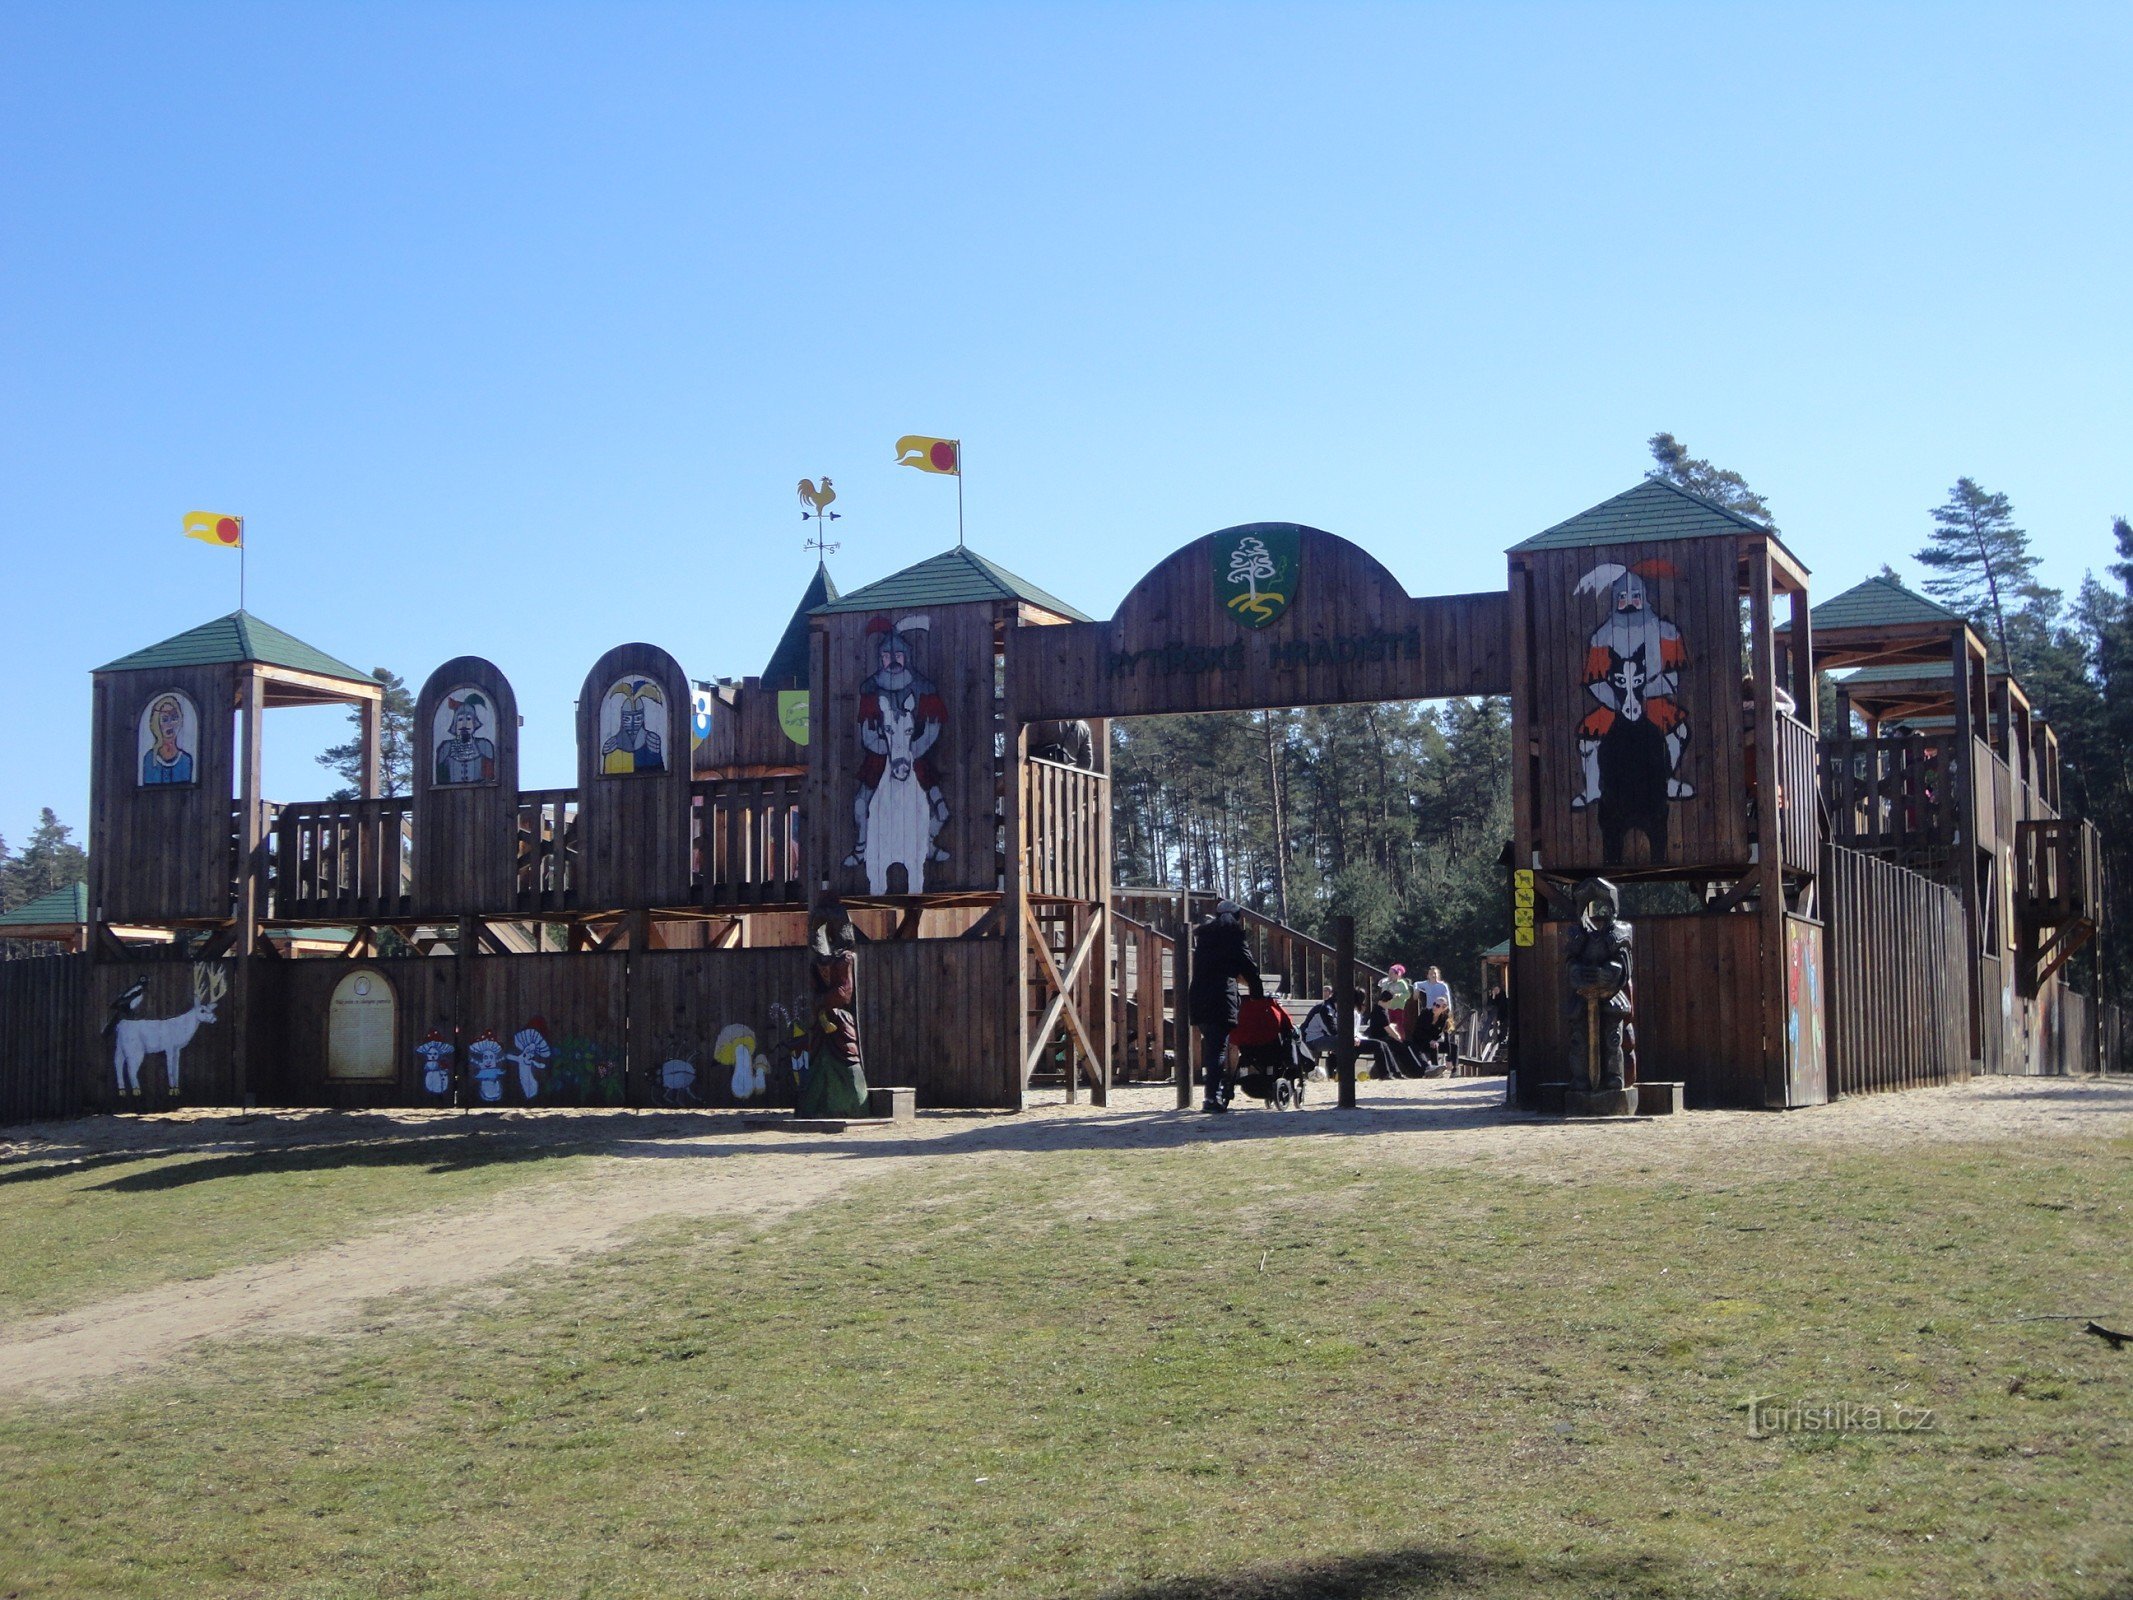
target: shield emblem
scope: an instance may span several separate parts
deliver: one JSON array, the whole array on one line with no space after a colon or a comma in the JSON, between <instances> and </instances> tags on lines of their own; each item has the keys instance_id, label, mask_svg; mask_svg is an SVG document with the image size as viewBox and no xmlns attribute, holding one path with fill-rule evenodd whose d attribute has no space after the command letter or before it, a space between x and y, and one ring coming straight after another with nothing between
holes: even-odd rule
<instances>
[{"instance_id":1,"label":"shield emblem","mask_svg":"<svg viewBox=\"0 0 2133 1600\"><path fill-rule=\"evenodd\" d=\"M697 686L692 693L691 735L693 749L700 746L710 737L713 714L713 695L710 689Z\"/></svg>"},{"instance_id":2,"label":"shield emblem","mask_svg":"<svg viewBox=\"0 0 2133 1600\"><path fill-rule=\"evenodd\" d=\"M809 741L809 692L805 690L779 690L777 694L777 708L779 723L786 736L795 743L805 747Z\"/></svg>"},{"instance_id":3,"label":"shield emblem","mask_svg":"<svg viewBox=\"0 0 2133 1600\"><path fill-rule=\"evenodd\" d=\"M1214 536L1212 577L1218 602L1239 625L1258 630L1282 616L1295 599L1300 577L1300 530L1289 524L1256 524L1233 529Z\"/></svg>"}]
</instances>

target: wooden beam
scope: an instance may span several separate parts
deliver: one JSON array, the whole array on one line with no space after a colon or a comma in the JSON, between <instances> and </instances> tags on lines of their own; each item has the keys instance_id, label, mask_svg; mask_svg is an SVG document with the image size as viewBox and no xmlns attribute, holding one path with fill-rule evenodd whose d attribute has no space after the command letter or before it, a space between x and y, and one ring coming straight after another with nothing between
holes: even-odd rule
<instances>
[{"instance_id":1,"label":"wooden beam","mask_svg":"<svg viewBox=\"0 0 2133 1600\"><path fill-rule=\"evenodd\" d=\"M1071 1001L1071 992L1103 927L1100 919L1094 919L1081 939L1063 978L1056 967L1049 946L1032 908L1025 903L1023 909L1024 923L1030 947L1039 954L1041 970L1056 992L1024 1055L1023 1074L1025 1084L1062 1013L1073 1038L1078 1042L1094 1068L1097 1064L1096 1052ZM1071 1076L1074 1067L1070 1057L1068 1072Z\"/></svg>"},{"instance_id":2,"label":"wooden beam","mask_svg":"<svg viewBox=\"0 0 2133 1600\"><path fill-rule=\"evenodd\" d=\"M1758 856L1762 888L1758 913L1761 919L1762 948L1756 976L1763 1017L1763 1093L1765 1106L1782 1107L1789 1103L1786 1045L1785 943L1782 826L1777 796L1778 725L1775 692L1772 541L1743 540L1749 574L1750 624L1750 666L1753 694Z\"/></svg>"}]
</instances>

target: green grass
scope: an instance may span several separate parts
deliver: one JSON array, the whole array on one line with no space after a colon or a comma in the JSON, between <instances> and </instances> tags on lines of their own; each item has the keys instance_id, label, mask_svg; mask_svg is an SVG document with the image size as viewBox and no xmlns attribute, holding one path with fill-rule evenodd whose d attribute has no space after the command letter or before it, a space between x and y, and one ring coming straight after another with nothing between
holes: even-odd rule
<instances>
[{"instance_id":1,"label":"green grass","mask_svg":"<svg viewBox=\"0 0 2133 1600\"><path fill-rule=\"evenodd\" d=\"M521 1136L447 1129L360 1139L325 1134L301 1143L206 1151L177 1148L151 1156L120 1151L10 1162L0 1168L0 1325L34 1314L68 1309L120 1292L280 1257L342 1240L394 1217L477 1199L514 1184L581 1173L587 1145L540 1145Z\"/></svg>"},{"instance_id":2,"label":"green grass","mask_svg":"<svg viewBox=\"0 0 2133 1600\"><path fill-rule=\"evenodd\" d=\"M872 1182L770 1228L668 1223L598 1260L359 1339L218 1348L188 1381L128 1386L87 1407L0 1410L0 1596L600 1597L1106 1595L1154 1599L1441 1596L2122 1595L2133 1571L2132 1357L2031 1312L2123 1313L2133 1305L2133 1141L1904 1147L1888 1156L1794 1154L1773 1179L1725 1169L1555 1182L1475 1166L1414 1170L1303 1141L1126 1154L1069 1151L981 1166L951 1160ZM1932 1406L1930 1432L1750 1438L1739 1403L1752 1392L1799 1402Z\"/></svg>"}]
</instances>

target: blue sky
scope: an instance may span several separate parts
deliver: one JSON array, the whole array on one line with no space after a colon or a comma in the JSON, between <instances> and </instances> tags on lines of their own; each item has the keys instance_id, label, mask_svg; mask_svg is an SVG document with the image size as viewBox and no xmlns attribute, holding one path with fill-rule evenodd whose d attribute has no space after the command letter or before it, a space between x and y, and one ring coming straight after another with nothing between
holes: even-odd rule
<instances>
[{"instance_id":1,"label":"blue sky","mask_svg":"<svg viewBox=\"0 0 2133 1600\"><path fill-rule=\"evenodd\" d=\"M42 804L86 820L89 668L234 607L235 559L178 537L187 508L249 517L251 610L336 655L420 679L451 654L487 654L513 678L526 720L525 783L571 782L571 701L598 654L636 637L666 645L698 677L758 671L810 570L793 483L828 472L842 493L835 575L849 588L954 542L954 484L892 465L903 432L963 436L971 544L1098 615L1176 543L1241 520L1299 519L1358 539L1420 594L1496 586L1506 545L1635 482L1658 428L1751 478L1827 595L1913 549L1958 473L2009 493L2059 583L2107 561L2110 516L2133 511L2131 8L1619 6L40 6L0 9L0 545L13 586L0 731L0 833L18 844ZM287 801L326 792L311 755L339 734L335 713L282 712L269 721L268 792Z\"/></svg>"}]
</instances>

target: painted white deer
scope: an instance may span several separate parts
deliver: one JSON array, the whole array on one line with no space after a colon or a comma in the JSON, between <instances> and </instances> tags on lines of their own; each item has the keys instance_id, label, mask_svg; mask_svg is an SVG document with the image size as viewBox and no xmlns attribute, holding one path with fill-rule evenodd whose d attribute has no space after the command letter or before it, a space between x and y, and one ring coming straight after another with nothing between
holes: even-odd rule
<instances>
[{"instance_id":1,"label":"painted white deer","mask_svg":"<svg viewBox=\"0 0 2133 1600\"><path fill-rule=\"evenodd\" d=\"M161 1019L129 1018L116 1023L114 1065L120 1095L139 1095L139 1071L147 1056L161 1053L165 1059L167 1089L175 1096L180 1086L180 1055L203 1024L215 1021L217 1004L228 992L228 978L219 968L207 963L196 963L192 970L193 1005L188 1011Z\"/></svg>"},{"instance_id":2,"label":"painted white deer","mask_svg":"<svg viewBox=\"0 0 2133 1600\"><path fill-rule=\"evenodd\" d=\"M906 867L906 894L922 894L924 866L931 852L930 810L927 796L916 775L913 746L916 698L908 689L901 693L883 693L878 697L887 749L884 769L869 801L864 862L872 895L888 893L888 868L899 861Z\"/></svg>"}]
</instances>

